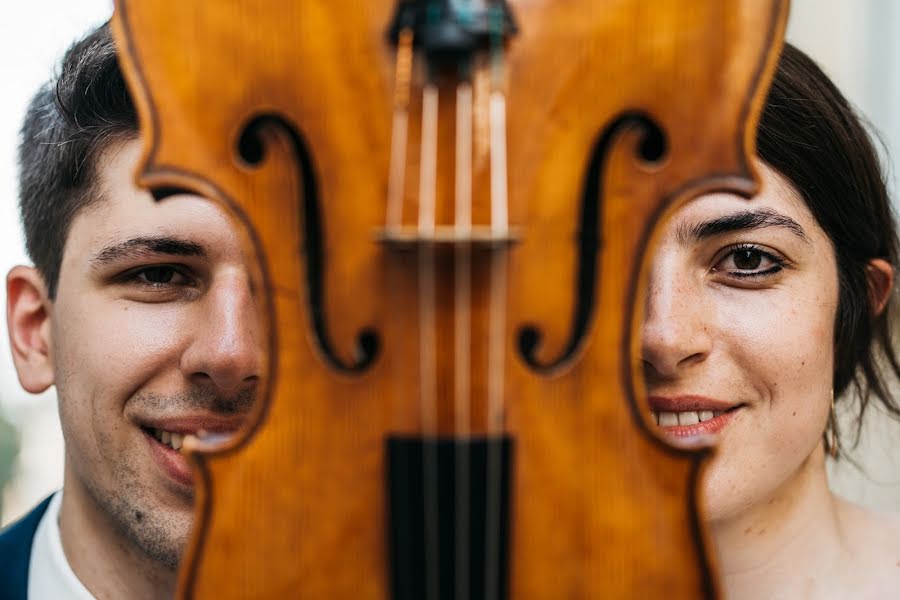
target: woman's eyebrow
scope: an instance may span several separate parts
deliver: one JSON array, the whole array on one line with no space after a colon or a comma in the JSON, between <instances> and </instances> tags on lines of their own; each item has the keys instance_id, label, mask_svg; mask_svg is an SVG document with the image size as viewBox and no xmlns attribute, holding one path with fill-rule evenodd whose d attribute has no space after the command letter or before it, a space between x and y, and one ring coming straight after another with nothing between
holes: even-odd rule
<instances>
[{"instance_id":1,"label":"woman's eyebrow","mask_svg":"<svg viewBox=\"0 0 900 600\"><path fill-rule=\"evenodd\" d=\"M132 238L106 246L91 259L91 263L95 268L128 257L152 254L156 255L193 256L205 257L206 253L205 249L197 243L171 236L149 236Z\"/></svg>"},{"instance_id":2,"label":"woman's eyebrow","mask_svg":"<svg viewBox=\"0 0 900 600\"><path fill-rule=\"evenodd\" d=\"M806 243L811 241L801 226L796 221L789 217L773 210L763 209L743 211L730 214L690 226L681 227L678 233L678 239L683 243L694 241L701 241L717 235L738 231L775 227L785 228Z\"/></svg>"}]
</instances>

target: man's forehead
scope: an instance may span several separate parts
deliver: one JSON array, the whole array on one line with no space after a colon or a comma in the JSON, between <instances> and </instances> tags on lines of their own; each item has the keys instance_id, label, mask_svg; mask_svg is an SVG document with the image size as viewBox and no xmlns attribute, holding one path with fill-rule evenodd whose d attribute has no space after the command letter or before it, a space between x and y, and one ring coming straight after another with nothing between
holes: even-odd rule
<instances>
[{"instance_id":1,"label":"man's forehead","mask_svg":"<svg viewBox=\"0 0 900 600\"><path fill-rule=\"evenodd\" d=\"M197 196L179 195L158 202L140 189L137 194L108 195L76 216L67 237L64 260L87 261L95 268L121 260L162 255L200 258L218 261L245 262L238 225L230 219L224 209L212 201Z\"/></svg>"},{"instance_id":2,"label":"man's forehead","mask_svg":"<svg viewBox=\"0 0 900 600\"><path fill-rule=\"evenodd\" d=\"M229 252L236 242L236 226L221 206L205 198L190 194L179 194L157 201L148 190L138 187L135 180L135 173L140 155L140 139L131 138L111 143L97 163L97 182L94 201L86 205L73 219L66 244L83 256L89 255L99 263L108 263L114 259L139 253L150 253L189 256L209 256L218 252Z\"/></svg>"}]
</instances>

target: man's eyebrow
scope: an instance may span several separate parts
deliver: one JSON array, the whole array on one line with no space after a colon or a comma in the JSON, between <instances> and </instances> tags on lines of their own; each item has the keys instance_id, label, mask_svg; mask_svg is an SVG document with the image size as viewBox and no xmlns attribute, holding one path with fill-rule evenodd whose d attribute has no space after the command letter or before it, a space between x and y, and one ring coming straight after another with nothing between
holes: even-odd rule
<instances>
[{"instance_id":1,"label":"man's eyebrow","mask_svg":"<svg viewBox=\"0 0 900 600\"><path fill-rule=\"evenodd\" d=\"M733 213L691 226L682 227L678 232L678 240L683 243L694 241L701 241L708 238L726 233L770 227L778 227L787 229L808 244L810 240L803 228L793 219L776 211L769 209L757 209Z\"/></svg>"},{"instance_id":2,"label":"man's eyebrow","mask_svg":"<svg viewBox=\"0 0 900 600\"><path fill-rule=\"evenodd\" d=\"M145 254L183 256L194 256L203 257L207 255L205 249L199 244L179 238L166 236L138 237L132 238L106 246L95 255L91 261L94 266L101 266L128 257Z\"/></svg>"}]
</instances>

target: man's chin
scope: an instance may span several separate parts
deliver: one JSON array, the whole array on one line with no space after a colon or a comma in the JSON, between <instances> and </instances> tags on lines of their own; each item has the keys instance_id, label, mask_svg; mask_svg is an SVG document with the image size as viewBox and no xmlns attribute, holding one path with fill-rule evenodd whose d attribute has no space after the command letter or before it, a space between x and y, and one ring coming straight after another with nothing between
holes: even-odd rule
<instances>
[{"instance_id":1,"label":"man's chin","mask_svg":"<svg viewBox=\"0 0 900 600\"><path fill-rule=\"evenodd\" d=\"M125 546L130 546L136 555L144 555L162 568L168 570L176 569L189 539L193 518L193 501L180 490L161 484L156 476L137 477L133 471L125 479L117 482L117 490L91 494L100 505L111 527L113 535Z\"/></svg>"},{"instance_id":2,"label":"man's chin","mask_svg":"<svg viewBox=\"0 0 900 600\"><path fill-rule=\"evenodd\" d=\"M131 511L135 513L124 523L127 536L140 552L165 568L173 570L177 568L188 542L193 518L193 510L153 507L149 507L139 518L136 511Z\"/></svg>"}]
</instances>

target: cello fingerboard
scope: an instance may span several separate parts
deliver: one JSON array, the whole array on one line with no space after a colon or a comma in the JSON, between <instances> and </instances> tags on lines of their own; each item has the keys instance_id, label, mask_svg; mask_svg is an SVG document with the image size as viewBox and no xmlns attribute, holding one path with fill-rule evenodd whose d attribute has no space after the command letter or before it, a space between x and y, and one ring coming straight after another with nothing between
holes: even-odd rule
<instances>
[{"instance_id":1,"label":"cello fingerboard","mask_svg":"<svg viewBox=\"0 0 900 600\"><path fill-rule=\"evenodd\" d=\"M388 500L390 527L390 569L393 600L499 600L508 598L510 494L513 441L507 436L458 439L448 437L442 438L392 437L387 440L388 476Z\"/></svg>"}]
</instances>

